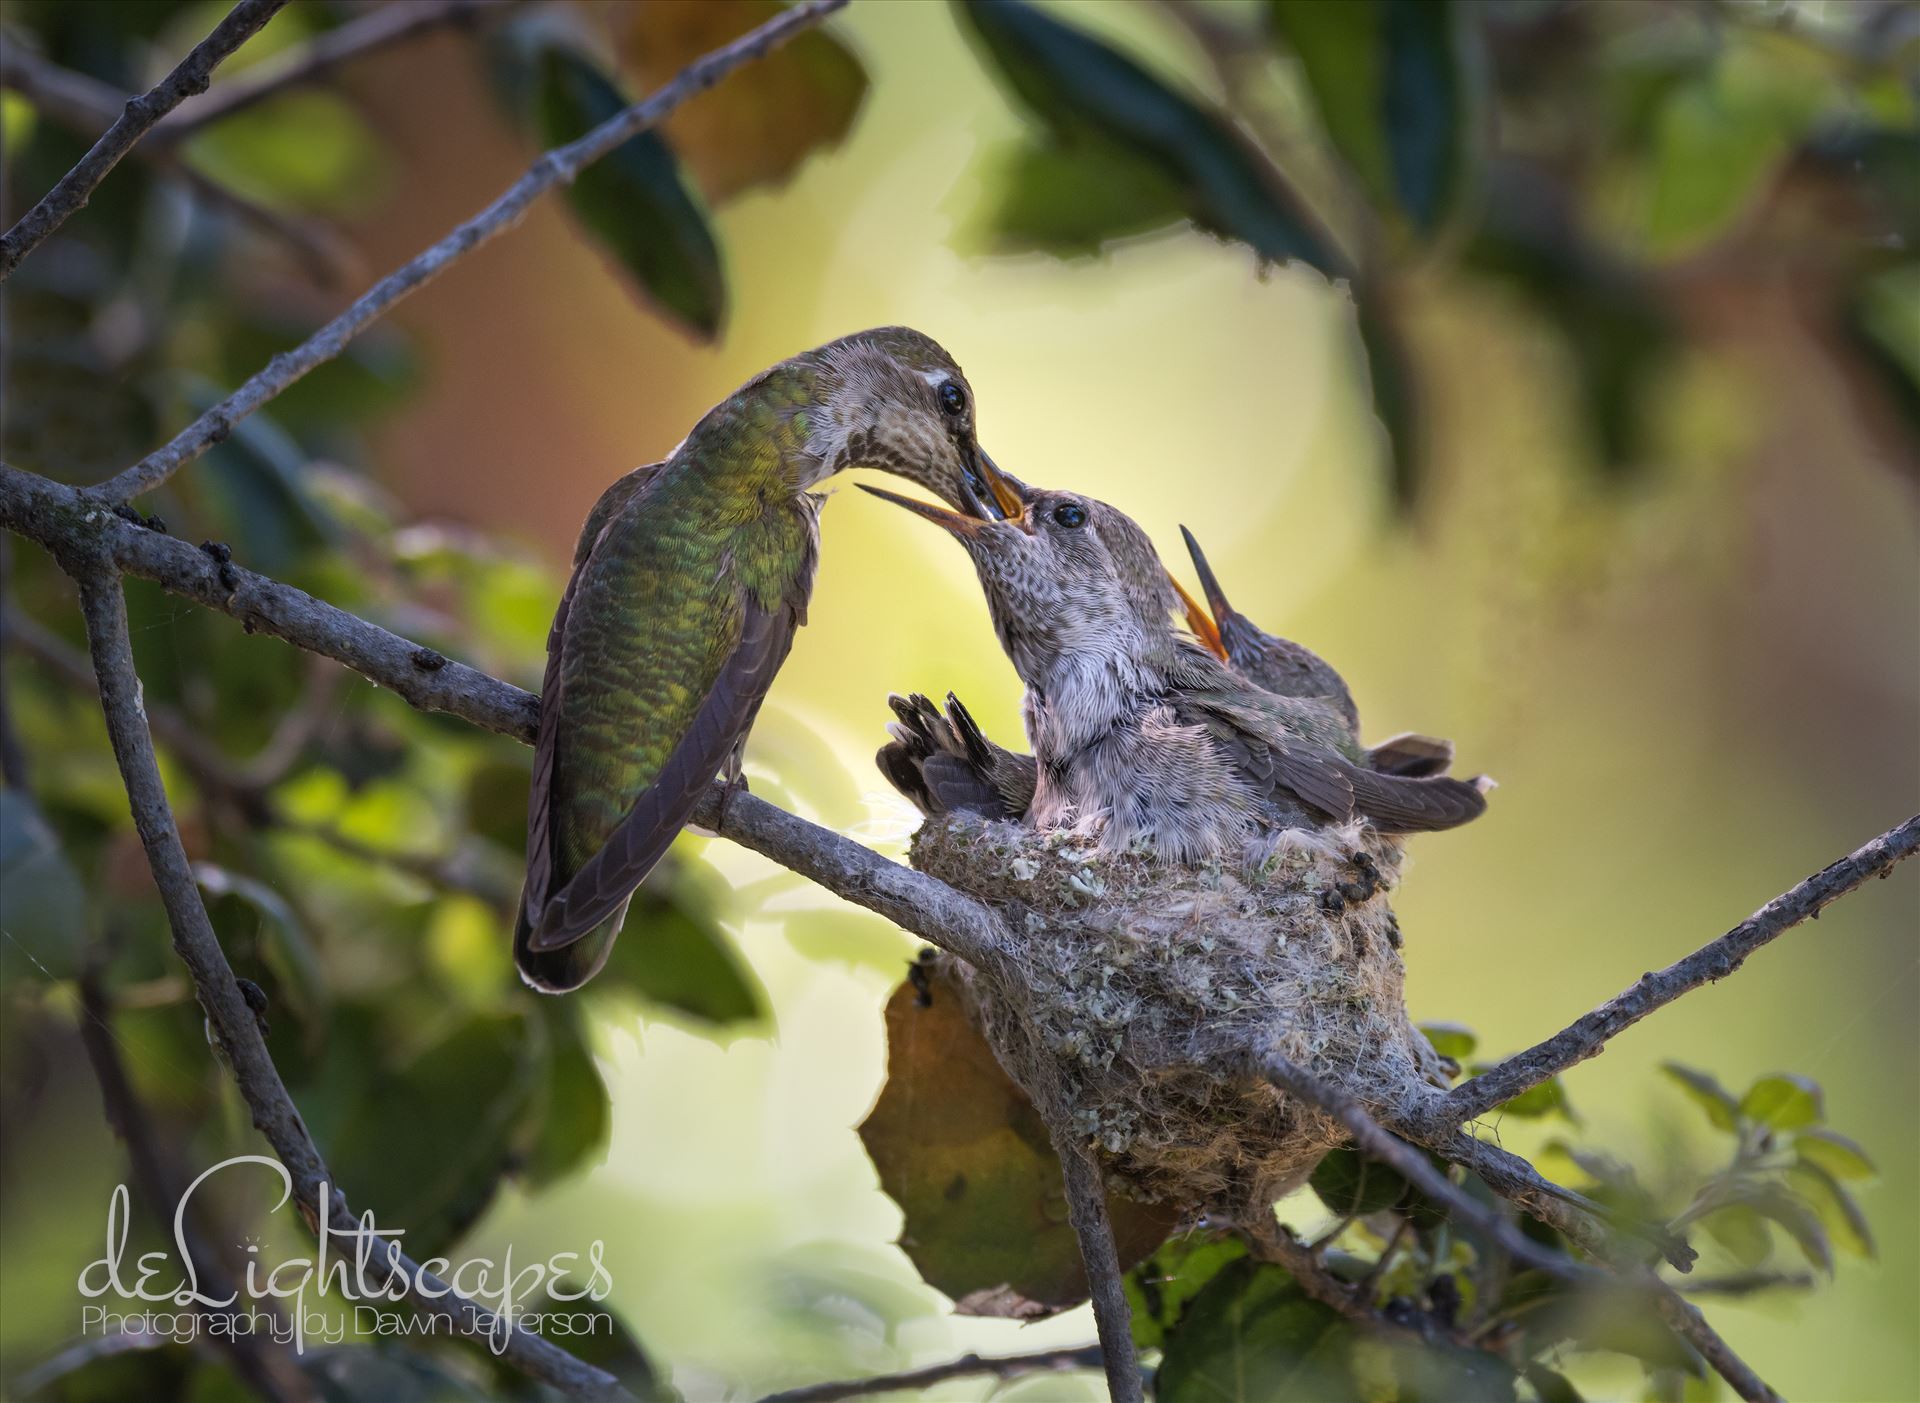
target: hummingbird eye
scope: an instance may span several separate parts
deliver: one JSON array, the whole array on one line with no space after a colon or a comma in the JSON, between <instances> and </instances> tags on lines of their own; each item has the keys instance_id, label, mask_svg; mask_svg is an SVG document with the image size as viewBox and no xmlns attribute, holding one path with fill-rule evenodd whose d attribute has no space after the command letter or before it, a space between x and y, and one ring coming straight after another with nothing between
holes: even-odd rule
<instances>
[{"instance_id":1,"label":"hummingbird eye","mask_svg":"<svg viewBox=\"0 0 1920 1403\"><path fill-rule=\"evenodd\" d=\"M943 382L936 391L942 410L951 417L959 417L966 410L966 394L956 382L949 380Z\"/></svg>"},{"instance_id":2,"label":"hummingbird eye","mask_svg":"<svg viewBox=\"0 0 1920 1403\"><path fill-rule=\"evenodd\" d=\"M1058 505L1051 514L1053 521L1060 526L1067 529L1076 529L1081 527L1087 522L1087 512L1080 506L1071 502Z\"/></svg>"}]
</instances>

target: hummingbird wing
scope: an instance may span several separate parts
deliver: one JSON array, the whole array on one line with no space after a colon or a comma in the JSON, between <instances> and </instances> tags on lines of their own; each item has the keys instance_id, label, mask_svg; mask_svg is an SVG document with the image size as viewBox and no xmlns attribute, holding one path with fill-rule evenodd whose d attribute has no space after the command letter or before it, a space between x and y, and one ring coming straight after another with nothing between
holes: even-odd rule
<instances>
[{"instance_id":1,"label":"hummingbird wing","mask_svg":"<svg viewBox=\"0 0 1920 1403\"><path fill-rule=\"evenodd\" d=\"M686 822L699 797L716 778L729 755L750 728L772 680L787 655L800 621L799 610L787 605L768 611L743 600L741 634L678 744L602 846L543 905L528 947L535 952L557 951L585 937L623 905L663 855Z\"/></svg>"},{"instance_id":2,"label":"hummingbird wing","mask_svg":"<svg viewBox=\"0 0 1920 1403\"><path fill-rule=\"evenodd\" d=\"M1284 791L1341 824L1359 816L1384 833L1434 831L1457 826L1483 814L1487 805L1480 783L1437 777L1412 778L1376 772L1338 752L1329 736L1297 733L1291 726L1307 716L1280 715L1273 698L1259 699L1215 695L1202 701L1204 721L1232 758L1243 778L1258 792Z\"/></svg>"},{"instance_id":3,"label":"hummingbird wing","mask_svg":"<svg viewBox=\"0 0 1920 1403\"><path fill-rule=\"evenodd\" d=\"M546 988L552 955L594 934L603 960L623 905L684 824L692 807L745 735L803 617L813 574L816 504L809 499L743 528L749 535L716 540L715 521L696 499L664 499L683 490L654 467L617 482L593 509L551 631L529 813L528 875L516 937L516 958ZM565 960L563 987L575 987L594 971Z\"/></svg>"},{"instance_id":4,"label":"hummingbird wing","mask_svg":"<svg viewBox=\"0 0 1920 1403\"><path fill-rule=\"evenodd\" d=\"M1402 733L1368 749L1367 758L1370 767L1378 772L1410 778L1443 775L1450 766L1454 757L1454 744L1449 740L1413 733Z\"/></svg>"}]
</instances>

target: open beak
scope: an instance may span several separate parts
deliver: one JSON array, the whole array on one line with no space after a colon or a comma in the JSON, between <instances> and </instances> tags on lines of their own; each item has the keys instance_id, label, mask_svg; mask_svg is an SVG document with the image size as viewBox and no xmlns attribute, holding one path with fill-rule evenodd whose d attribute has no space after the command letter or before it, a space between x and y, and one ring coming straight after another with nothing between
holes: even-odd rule
<instances>
[{"instance_id":1,"label":"open beak","mask_svg":"<svg viewBox=\"0 0 1920 1403\"><path fill-rule=\"evenodd\" d=\"M1228 655L1215 620L1192 596L1169 571L1167 577L1181 600L1185 610L1189 629L1208 650L1223 662L1228 661Z\"/></svg>"},{"instance_id":2,"label":"open beak","mask_svg":"<svg viewBox=\"0 0 1920 1403\"><path fill-rule=\"evenodd\" d=\"M989 455L976 446L972 454L973 465L990 500L977 501L973 504L976 515L989 519L1003 519L1018 523L1024 516L1026 507L1025 490L1023 485L1001 473Z\"/></svg>"},{"instance_id":3,"label":"open beak","mask_svg":"<svg viewBox=\"0 0 1920 1403\"><path fill-rule=\"evenodd\" d=\"M935 504L912 498L864 483L859 483L862 490L928 519L962 540L974 538L991 523L977 516L966 515Z\"/></svg>"}]
</instances>

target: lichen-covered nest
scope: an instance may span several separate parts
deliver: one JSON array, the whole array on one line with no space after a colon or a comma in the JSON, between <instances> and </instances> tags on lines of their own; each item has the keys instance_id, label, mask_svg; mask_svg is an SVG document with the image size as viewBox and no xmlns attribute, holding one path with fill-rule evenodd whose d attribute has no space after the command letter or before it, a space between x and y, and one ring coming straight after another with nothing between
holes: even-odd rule
<instances>
[{"instance_id":1,"label":"lichen-covered nest","mask_svg":"<svg viewBox=\"0 0 1920 1403\"><path fill-rule=\"evenodd\" d=\"M1445 1085L1442 1060L1406 1017L1398 929L1387 898L1400 875L1400 844L1367 830L1290 831L1260 866L1166 866L1143 856L1100 855L1091 841L1063 832L1040 834L1019 824L958 816L926 823L912 842L913 865L999 909L1016 938L1006 968L961 971L971 1015L1003 1065L1051 1119L1061 1117L1102 1152L1111 1182L1136 1196L1228 1217L1257 1214L1304 1180L1323 1153L1346 1137L1330 1120L1246 1074L1248 1053L1277 1052L1383 1114L1399 1108L1421 1084Z\"/></svg>"}]
</instances>

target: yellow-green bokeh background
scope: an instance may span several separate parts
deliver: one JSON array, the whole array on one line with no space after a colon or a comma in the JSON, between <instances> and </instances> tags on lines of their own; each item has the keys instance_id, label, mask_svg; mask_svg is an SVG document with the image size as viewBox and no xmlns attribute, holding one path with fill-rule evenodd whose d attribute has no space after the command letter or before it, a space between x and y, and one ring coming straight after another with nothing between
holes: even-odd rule
<instances>
[{"instance_id":1,"label":"yellow-green bokeh background","mask_svg":"<svg viewBox=\"0 0 1920 1403\"><path fill-rule=\"evenodd\" d=\"M1415 341L1438 472L1412 528L1389 524L1379 442L1341 293L1300 269L1257 276L1245 249L1190 235L1123 249L1096 263L984 259L954 251L973 204L973 154L1017 125L938 4L868 0L836 23L875 79L854 136L780 190L744 197L719 213L735 309L721 344L697 348L635 304L553 203L401 309L426 356L427 386L379 440L376 467L423 516L452 517L523 537L559 565L590 502L616 474L666 453L705 408L769 361L868 324L910 323L941 339L968 369L987 447L1023 478L1090 491L1136 515L1175 558L1181 521L1203 540L1239 606L1331 657L1350 678L1371 735L1412 728L1456 738L1464 765L1501 780L1490 816L1462 831L1413 841L1414 868L1399 900L1413 1016L1469 1023L1495 1055L1542 1037L1916 807L1920 602L1914 484L1880 461L1820 351L1764 295L1664 388L1660 459L1640 485L1607 491L1584 472L1563 349L1494 292L1438 270L1416 288ZM665 1022L617 1019L599 1029L616 1112L607 1162L538 1200L503 1200L471 1245L536 1257L606 1239L619 1307L691 1398L748 1397L780 1384L1092 1337L1085 1310L1037 1327L953 1319L892 1244L900 1225L853 1133L882 1078L881 1003L901 972L907 939L724 844L685 838L776 1009L772 1033L720 1045ZM1826 1085L1832 1125L1862 1141L1884 1172L1864 1198L1882 1249L1806 1299L1710 1308L1732 1343L1790 1397L1834 1401L1920 1398L1919 871L1905 870L1791 933L1734 978L1648 1020L1568 1079L1588 1142L1646 1168L1721 1149L1653 1069L1673 1057L1739 1086L1772 1069L1808 1073ZM997 650L966 561L948 541L841 482L826 513L814 611L756 731L749 759L758 790L898 855L911 817L872 769L889 690L959 691L994 735L1017 737L1017 684ZM393 194L357 233L373 270L391 266L498 191L523 159L461 49L441 40L369 62L353 81L403 161ZM1081 5L1081 23L1130 36L1169 69L1199 70L1145 6ZM1092 1399L1095 1384L1048 1377L1006 1388L1008 1399ZM1631 1370L1582 1372L1595 1397L1635 1396ZM1540 1132L1512 1122L1497 1129L1524 1150ZM984 1398L979 1381L929 1396Z\"/></svg>"}]
</instances>

